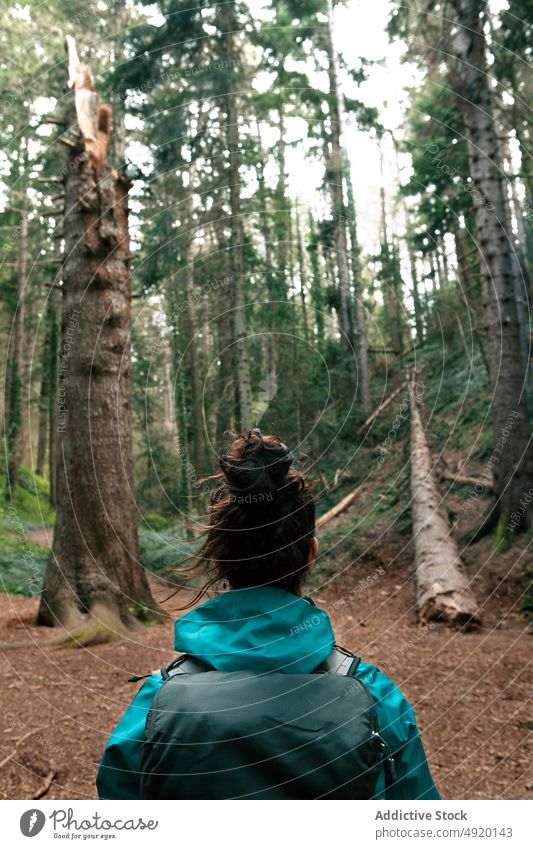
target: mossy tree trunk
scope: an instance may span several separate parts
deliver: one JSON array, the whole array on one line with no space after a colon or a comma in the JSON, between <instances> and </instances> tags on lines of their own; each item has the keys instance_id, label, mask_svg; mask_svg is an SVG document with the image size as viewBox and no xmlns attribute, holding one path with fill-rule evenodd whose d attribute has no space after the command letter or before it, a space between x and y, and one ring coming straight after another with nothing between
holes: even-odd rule
<instances>
[{"instance_id":1,"label":"mossy tree trunk","mask_svg":"<svg viewBox=\"0 0 533 849\"><path fill-rule=\"evenodd\" d=\"M526 406L526 375L521 354L513 272L513 236L508 218L498 135L493 113L493 103L487 66L484 25L486 4L483 0L453 0L452 6L456 25L455 44L458 60L452 79L463 115L474 201L476 243L478 247L489 372L493 391L492 407L493 449L490 465L493 470L495 502L476 537L497 525L500 538L507 538L511 531L533 527L533 504L530 497L530 489L533 478L533 446L531 429Z\"/></svg>"}]
</instances>

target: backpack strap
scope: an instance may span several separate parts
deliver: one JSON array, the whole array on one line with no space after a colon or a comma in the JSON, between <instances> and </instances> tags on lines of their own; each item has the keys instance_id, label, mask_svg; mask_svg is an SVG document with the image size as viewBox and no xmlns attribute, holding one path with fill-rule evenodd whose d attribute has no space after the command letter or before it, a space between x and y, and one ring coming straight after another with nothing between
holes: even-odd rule
<instances>
[{"instance_id":1,"label":"backpack strap","mask_svg":"<svg viewBox=\"0 0 533 849\"><path fill-rule=\"evenodd\" d=\"M204 672L213 671L214 667L199 659L191 655L185 654L173 661L170 665L160 670L164 681L179 674L194 674Z\"/></svg>"},{"instance_id":2,"label":"backpack strap","mask_svg":"<svg viewBox=\"0 0 533 849\"><path fill-rule=\"evenodd\" d=\"M334 674L348 677L352 677L360 662L361 658L338 646L335 646L329 656L313 671L316 673L323 673ZM379 740L383 756L383 762L385 778L385 787L390 790L396 779L396 774L394 756L385 740L381 736L377 730L373 732ZM366 685L362 685L368 690Z\"/></svg>"},{"instance_id":3,"label":"backpack strap","mask_svg":"<svg viewBox=\"0 0 533 849\"><path fill-rule=\"evenodd\" d=\"M325 673L348 677L352 676L360 662L360 658L335 645L332 651L314 671L314 673ZM172 661L167 667L160 669L164 681L179 674L195 674L209 671L213 671L214 667L191 655L185 654ZM152 672L146 675L134 676L127 680L135 682L151 676Z\"/></svg>"},{"instance_id":4,"label":"backpack strap","mask_svg":"<svg viewBox=\"0 0 533 849\"><path fill-rule=\"evenodd\" d=\"M160 670L164 682L177 674L191 674L209 671L213 671L214 668L208 664L191 655L184 654L173 661L167 666ZM136 682L150 677L153 673L151 672L146 674L133 676L128 679L128 682Z\"/></svg>"},{"instance_id":5,"label":"backpack strap","mask_svg":"<svg viewBox=\"0 0 533 849\"><path fill-rule=\"evenodd\" d=\"M337 646L334 646L333 650L326 658L314 671L316 673L324 673L338 675L346 677L351 677L357 668L360 662L360 658Z\"/></svg>"}]
</instances>

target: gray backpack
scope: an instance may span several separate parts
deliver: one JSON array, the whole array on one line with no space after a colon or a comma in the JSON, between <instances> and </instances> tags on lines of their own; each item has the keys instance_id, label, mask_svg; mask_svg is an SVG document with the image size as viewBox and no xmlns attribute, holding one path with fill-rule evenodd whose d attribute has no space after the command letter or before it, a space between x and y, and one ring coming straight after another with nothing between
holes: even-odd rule
<instances>
[{"instance_id":1,"label":"gray backpack","mask_svg":"<svg viewBox=\"0 0 533 849\"><path fill-rule=\"evenodd\" d=\"M163 683L155 696L147 718L145 736L141 749L141 797L147 799L368 799L373 797L380 768L385 767L387 784L394 780L394 763L391 753L376 726L374 699L362 682L352 677L360 659L336 647L328 658L311 674L249 671L221 672L189 655L184 655L162 670Z\"/></svg>"}]
</instances>

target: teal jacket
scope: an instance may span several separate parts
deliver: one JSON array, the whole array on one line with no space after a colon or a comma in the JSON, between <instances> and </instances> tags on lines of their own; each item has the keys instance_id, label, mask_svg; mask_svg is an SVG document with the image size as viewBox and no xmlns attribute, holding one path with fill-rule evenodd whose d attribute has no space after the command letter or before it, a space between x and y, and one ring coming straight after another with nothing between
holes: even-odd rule
<instances>
[{"instance_id":1,"label":"teal jacket","mask_svg":"<svg viewBox=\"0 0 533 849\"><path fill-rule=\"evenodd\" d=\"M221 671L252 669L259 671L282 670L288 673L310 673L330 654L335 641L328 615L308 598L300 598L276 588L251 588L223 593L185 614L175 624L175 650L196 656ZM376 701L377 728L395 756L396 782L385 789L384 769L378 781L376 799L441 799L430 773L413 710L398 688L375 666L361 661L354 676L364 683ZM151 675L141 687L109 739L98 770L97 786L100 799L124 800L140 798L140 750L148 711L162 680L160 672Z\"/></svg>"}]
</instances>

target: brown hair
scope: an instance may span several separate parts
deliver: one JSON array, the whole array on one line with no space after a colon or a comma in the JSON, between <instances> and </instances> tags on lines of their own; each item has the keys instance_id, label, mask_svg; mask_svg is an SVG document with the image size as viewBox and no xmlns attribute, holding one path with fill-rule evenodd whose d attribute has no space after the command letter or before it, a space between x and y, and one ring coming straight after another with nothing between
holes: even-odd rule
<instances>
[{"instance_id":1,"label":"brown hair","mask_svg":"<svg viewBox=\"0 0 533 849\"><path fill-rule=\"evenodd\" d=\"M194 602L219 580L226 580L232 589L262 586L275 586L299 595L302 583L308 572L310 551L315 531L315 507L310 485L294 466L294 457L285 444L276 436L263 434L255 427L246 434L230 434L230 446L218 461L220 472L213 477L219 480L210 494L210 505L208 517L202 529L205 540L193 559L193 568L201 567L208 578Z\"/></svg>"}]
</instances>

